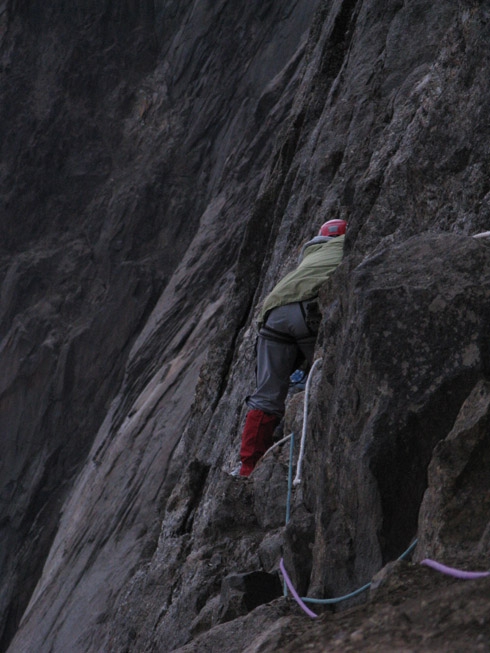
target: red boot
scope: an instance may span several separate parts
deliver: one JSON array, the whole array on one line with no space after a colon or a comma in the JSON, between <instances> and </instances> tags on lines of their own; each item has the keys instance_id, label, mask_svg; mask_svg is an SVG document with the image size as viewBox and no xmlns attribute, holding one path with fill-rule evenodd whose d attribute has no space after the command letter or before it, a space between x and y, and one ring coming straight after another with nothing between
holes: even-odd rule
<instances>
[{"instance_id":1,"label":"red boot","mask_svg":"<svg viewBox=\"0 0 490 653\"><path fill-rule=\"evenodd\" d=\"M240 455L241 463L240 476L249 476L253 470L258 461L273 444L273 433L280 420L280 416L266 413L257 409L252 409L247 414L242 436Z\"/></svg>"}]
</instances>

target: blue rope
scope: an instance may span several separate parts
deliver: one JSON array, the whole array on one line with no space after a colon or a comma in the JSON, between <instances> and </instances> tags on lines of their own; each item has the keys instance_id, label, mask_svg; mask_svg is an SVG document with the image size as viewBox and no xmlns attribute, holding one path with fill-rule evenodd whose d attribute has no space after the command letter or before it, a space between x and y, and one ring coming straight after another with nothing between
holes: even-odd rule
<instances>
[{"instance_id":1,"label":"blue rope","mask_svg":"<svg viewBox=\"0 0 490 653\"><path fill-rule=\"evenodd\" d=\"M371 583L365 583L367 584L347 594L330 599L316 599L305 597L301 597L301 601L305 603L316 603L320 605L330 605L351 599L366 591L371 587ZM288 492L286 502L286 526L291 518L291 496L293 488L293 467L294 445L294 433L291 432L289 446L289 459L288 482ZM410 545L407 550L402 553L396 560L403 560L410 555L417 545L417 538ZM284 596L288 596L288 585L284 576Z\"/></svg>"},{"instance_id":2,"label":"blue rope","mask_svg":"<svg viewBox=\"0 0 490 653\"><path fill-rule=\"evenodd\" d=\"M370 588L372 583L370 582L357 589L346 595L339 597L327 599L319 599L304 597L302 597L302 601L306 603L311 603L327 605L328 604L336 604L354 597L362 593ZM405 552L401 554L397 560L403 560L412 552L415 547L417 543L417 539L415 539Z\"/></svg>"},{"instance_id":3,"label":"blue rope","mask_svg":"<svg viewBox=\"0 0 490 653\"><path fill-rule=\"evenodd\" d=\"M291 433L290 440L289 464L288 477L288 488L286 508L286 526L290 519L291 500L292 488L292 471L293 465L294 443L294 433Z\"/></svg>"},{"instance_id":4,"label":"blue rope","mask_svg":"<svg viewBox=\"0 0 490 653\"><path fill-rule=\"evenodd\" d=\"M367 590L371 587L371 581L361 587L343 596L334 598L324 599L320 599L304 597L301 598L297 595L298 602L321 604L325 605L330 604L335 604L355 597ZM303 434L301 440L300 460L298 461L296 478L294 482L295 485L300 482L301 461L304 451L305 438L308 415L308 396L309 382L311 379L311 372L316 363L322 362L319 358L314 364L310 373L306 386L305 398L304 415ZM288 473L288 487L286 507L286 526L290 520L291 506L291 499L293 482L292 475L294 448L294 433L292 432L290 436L289 468ZM408 556L413 550L418 542L416 538L406 550L397 560L402 560ZM283 572L284 584L284 596L288 596L288 586L286 576Z\"/></svg>"},{"instance_id":5,"label":"blue rope","mask_svg":"<svg viewBox=\"0 0 490 653\"><path fill-rule=\"evenodd\" d=\"M346 595L339 597L327 599L322 599L308 598L302 597L302 601L306 603L319 604L335 604L354 597L362 593L370 588L371 582Z\"/></svg>"}]
</instances>

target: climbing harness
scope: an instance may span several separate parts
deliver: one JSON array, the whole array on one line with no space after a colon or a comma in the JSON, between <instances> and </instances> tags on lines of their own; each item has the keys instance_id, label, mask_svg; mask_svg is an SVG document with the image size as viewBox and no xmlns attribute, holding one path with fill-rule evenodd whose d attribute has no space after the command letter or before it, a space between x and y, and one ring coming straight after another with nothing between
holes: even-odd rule
<instances>
[{"instance_id":1,"label":"climbing harness","mask_svg":"<svg viewBox=\"0 0 490 653\"><path fill-rule=\"evenodd\" d=\"M320 310L318 300L316 299L314 300L306 301L300 303L300 307L302 312L305 323L310 333L316 336L319 330L322 318L322 314Z\"/></svg>"},{"instance_id":2,"label":"climbing harness","mask_svg":"<svg viewBox=\"0 0 490 653\"><path fill-rule=\"evenodd\" d=\"M292 487L301 484L301 467L304 454L308 421L308 413L309 391L312 374L316 366L323 359L317 359L313 364L306 384L304 402L303 424L300 449L296 470L296 475L293 482L292 475L294 448L294 432L273 445L278 446L290 440L288 479L288 488L286 506L286 526L290 521ZM285 567L283 558L281 558L279 566L284 580L284 596L287 596L288 588L294 599L305 613L314 620L319 616L307 607L306 603L325 605L336 604L355 597L369 589L372 583L370 582L347 594L339 597L324 599L305 597L300 597L293 585ZM430 559L423 559L420 564L430 567L440 572L459 579L478 579L490 576L490 571L478 572L470 572L448 567ZM398 557L397 561L403 560L411 554L419 540L415 539L405 551Z\"/></svg>"},{"instance_id":3,"label":"climbing harness","mask_svg":"<svg viewBox=\"0 0 490 653\"><path fill-rule=\"evenodd\" d=\"M301 369L297 369L290 377L289 388L290 390L303 391L305 388L308 375L308 371Z\"/></svg>"}]
</instances>

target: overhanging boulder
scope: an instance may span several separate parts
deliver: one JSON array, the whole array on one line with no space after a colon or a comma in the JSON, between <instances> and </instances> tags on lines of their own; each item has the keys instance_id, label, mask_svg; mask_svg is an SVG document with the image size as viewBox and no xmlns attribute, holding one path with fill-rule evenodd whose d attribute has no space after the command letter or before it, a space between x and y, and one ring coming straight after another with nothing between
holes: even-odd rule
<instances>
[{"instance_id":1,"label":"overhanging boulder","mask_svg":"<svg viewBox=\"0 0 490 653\"><path fill-rule=\"evenodd\" d=\"M311 403L311 421L305 464L305 502L316 518L309 595L325 597L347 592L370 580L381 565L402 553L416 534L419 509L427 484L427 469L435 445L450 433L460 409L477 382L488 375L490 304L490 248L482 241L445 234L423 234L398 245L384 246L352 270L345 264L329 282L321 297L325 312L319 355L323 357L321 379Z\"/></svg>"}]
</instances>

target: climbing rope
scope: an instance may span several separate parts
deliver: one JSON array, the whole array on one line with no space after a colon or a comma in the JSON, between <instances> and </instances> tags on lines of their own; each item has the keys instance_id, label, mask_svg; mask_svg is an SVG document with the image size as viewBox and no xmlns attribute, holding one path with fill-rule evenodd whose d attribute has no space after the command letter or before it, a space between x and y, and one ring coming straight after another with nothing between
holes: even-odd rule
<instances>
[{"instance_id":1,"label":"climbing rope","mask_svg":"<svg viewBox=\"0 0 490 653\"><path fill-rule=\"evenodd\" d=\"M299 457L297 462L296 475L292 485L296 486L301 483L301 471L304 454L306 439L306 435L308 423L308 406L310 386L314 370L317 364L321 363L322 359L317 359L313 364L309 373L308 379L306 383L304 402L303 423Z\"/></svg>"},{"instance_id":2,"label":"climbing rope","mask_svg":"<svg viewBox=\"0 0 490 653\"><path fill-rule=\"evenodd\" d=\"M355 590L345 595L339 597L324 599L305 597L300 597L294 587L289 577L285 568L283 559L280 560L280 568L287 586L290 590L293 597L304 612L311 618L315 618L318 616L306 606L306 603L311 603L323 605L331 605L339 603L355 597L369 589L372 583L370 582ZM414 541L396 560L402 560L409 556L417 544L417 540Z\"/></svg>"},{"instance_id":3,"label":"climbing rope","mask_svg":"<svg viewBox=\"0 0 490 653\"><path fill-rule=\"evenodd\" d=\"M436 561L429 559L423 559L420 564L430 567L440 572L458 579L467 580L479 579L490 576L490 571L477 572L467 571L462 570L446 566Z\"/></svg>"},{"instance_id":4,"label":"climbing rope","mask_svg":"<svg viewBox=\"0 0 490 653\"><path fill-rule=\"evenodd\" d=\"M304 455L308 417L308 411L309 391L312 373L315 367L323 359L317 359L313 364L306 384L304 402L303 425L300 450L294 482L292 479L292 475L294 448L294 432L277 442L274 446L278 446L290 440L287 502L286 503L286 526L290 519L292 487L301 483L301 468ZM370 582L355 590L343 596L325 599L321 599L299 596L286 570L283 558L280 559L280 568L284 581L284 596L287 596L288 587L293 597L300 607L313 620L319 616L308 608L306 603L311 603L323 605L330 605L339 603L355 597L369 589L372 583ZM490 576L490 571L480 572L469 572L449 567L430 559L423 559L420 564L430 567L438 571L459 579L476 579ZM403 560L410 555L417 544L416 538L405 551L398 557L397 561Z\"/></svg>"},{"instance_id":5,"label":"climbing rope","mask_svg":"<svg viewBox=\"0 0 490 653\"><path fill-rule=\"evenodd\" d=\"M261 460L263 461L266 456L277 447L285 443L291 438L293 434L284 437L278 441L273 444L263 455Z\"/></svg>"},{"instance_id":6,"label":"climbing rope","mask_svg":"<svg viewBox=\"0 0 490 653\"><path fill-rule=\"evenodd\" d=\"M285 582L291 593L293 597L299 605L308 616L313 619L317 618L317 615L311 610L307 607L298 594L293 585L287 573L285 568L283 559L281 557L280 564L280 568ZM287 595L287 593L284 594Z\"/></svg>"},{"instance_id":7,"label":"climbing rope","mask_svg":"<svg viewBox=\"0 0 490 653\"><path fill-rule=\"evenodd\" d=\"M292 463L294 452L294 433L290 433L290 439L289 466L288 469L288 489L286 507L286 521L285 519L286 526L289 521L290 517L291 496L292 484Z\"/></svg>"},{"instance_id":8,"label":"climbing rope","mask_svg":"<svg viewBox=\"0 0 490 653\"><path fill-rule=\"evenodd\" d=\"M478 234L473 235L473 238L485 238L490 237L490 231L485 231L487 232L482 232Z\"/></svg>"},{"instance_id":9,"label":"climbing rope","mask_svg":"<svg viewBox=\"0 0 490 653\"><path fill-rule=\"evenodd\" d=\"M280 568L287 586L290 590L293 597L304 612L311 618L318 618L316 614L306 606L306 603L313 603L325 605L330 604L335 604L357 596L371 587L371 582L352 592L346 595L339 597L327 599L318 599L306 597L301 598L295 589L285 568L283 559L281 557ZM472 580L490 577L490 571L477 572L460 570L455 568L449 567L431 559L423 559L420 564L430 567L440 572L458 579L467 580ZM397 560L401 560L407 557L413 550L417 543L416 539L409 547Z\"/></svg>"}]
</instances>

